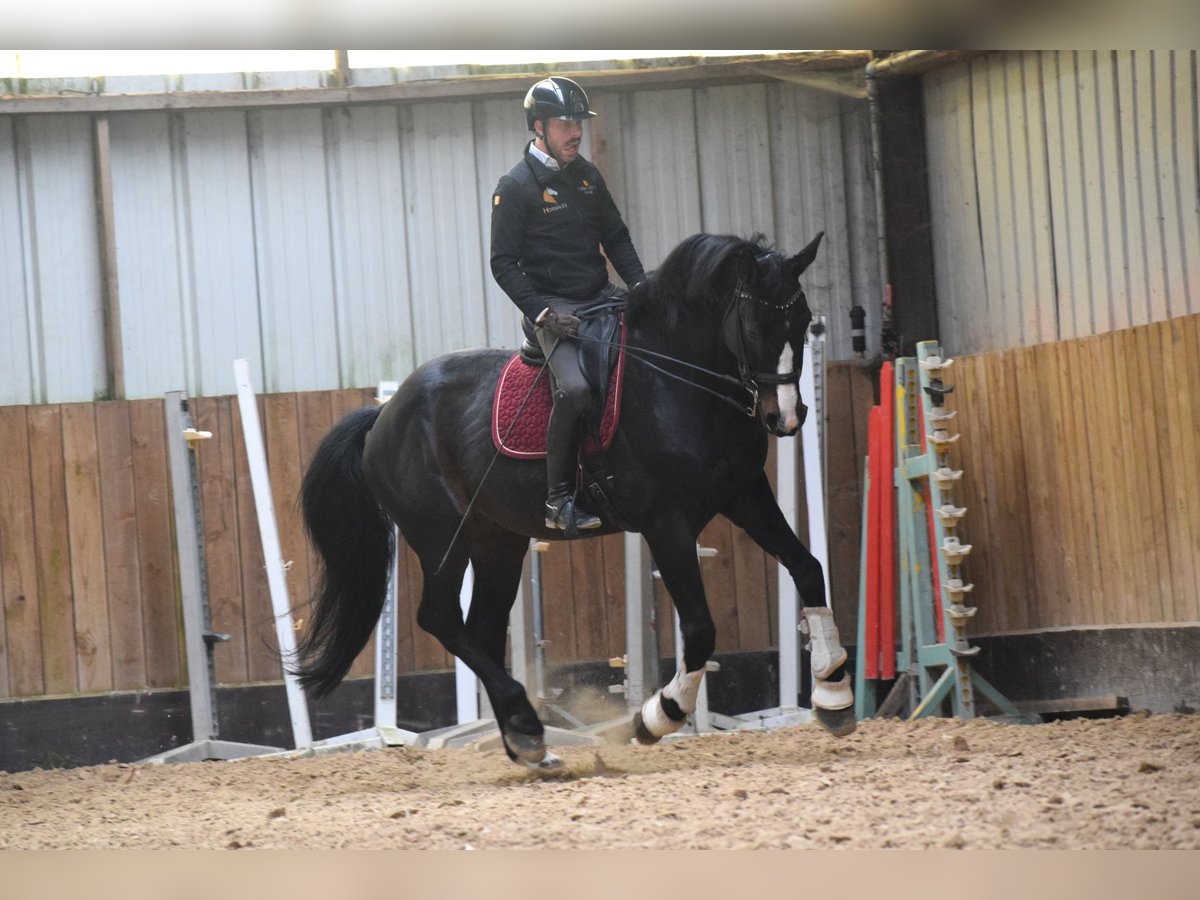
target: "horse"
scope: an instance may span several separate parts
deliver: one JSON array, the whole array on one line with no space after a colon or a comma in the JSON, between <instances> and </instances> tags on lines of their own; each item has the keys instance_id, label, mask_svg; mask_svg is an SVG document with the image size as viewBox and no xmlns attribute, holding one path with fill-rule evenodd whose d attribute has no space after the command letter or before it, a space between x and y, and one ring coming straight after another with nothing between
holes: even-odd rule
<instances>
[{"instance_id":1,"label":"horse","mask_svg":"<svg viewBox=\"0 0 1200 900\"><path fill-rule=\"evenodd\" d=\"M815 258L823 232L791 258L766 245L763 236L695 235L681 242L625 299L626 363L619 423L603 458L613 478L606 492L621 525L605 517L601 528L579 533L590 537L627 530L642 533L678 613L684 660L674 677L632 715L633 738L650 744L679 729L694 708L716 635L698 563L697 537L708 522L721 513L788 569L803 605L800 629L807 637L813 676L812 698L817 720L837 737L854 731L853 698L843 650L826 601L822 566L787 525L764 471L769 435L794 436L807 414L798 393L803 344L812 315L799 279ZM545 463L498 455L491 439L493 389L512 351L476 348L440 355L417 368L385 404L351 412L322 439L302 480L300 504L306 529L324 566L311 602L310 621L291 664L306 691L321 697L336 687L367 642L382 610L395 548L393 522L420 562L424 582L416 621L476 674L487 692L509 759L537 770L561 763L544 745L544 728L522 685L504 670L506 631L530 541L567 539L544 525ZM465 622L458 597L468 561L475 568L473 593Z\"/></svg>"}]
</instances>

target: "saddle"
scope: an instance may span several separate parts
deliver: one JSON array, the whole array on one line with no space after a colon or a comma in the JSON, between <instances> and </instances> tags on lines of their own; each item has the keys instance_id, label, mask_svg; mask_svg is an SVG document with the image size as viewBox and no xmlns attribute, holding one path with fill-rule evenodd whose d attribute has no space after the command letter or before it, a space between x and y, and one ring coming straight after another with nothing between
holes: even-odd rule
<instances>
[{"instance_id":1,"label":"saddle","mask_svg":"<svg viewBox=\"0 0 1200 900\"><path fill-rule=\"evenodd\" d=\"M544 355L534 336L533 327L527 318L522 320L526 340L521 349L510 358L500 374L493 401L492 430L493 443L499 452L510 457L524 459L545 458L547 450L546 437L552 405L549 370L544 368ZM593 401L580 451L582 457L601 452L610 446L619 420L621 389L625 358L624 350L625 338L624 316L614 313L581 319L581 360L585 377L593 390ZM619 333L618 342L612 340Z\"/></svg>"}]
</instances>

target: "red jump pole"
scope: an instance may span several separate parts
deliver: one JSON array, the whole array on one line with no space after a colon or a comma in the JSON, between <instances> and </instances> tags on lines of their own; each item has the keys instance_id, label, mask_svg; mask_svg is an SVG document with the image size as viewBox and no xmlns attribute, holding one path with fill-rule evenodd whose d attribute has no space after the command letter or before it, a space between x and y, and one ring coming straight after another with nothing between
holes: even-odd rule
<instances>
[{"instance_id":1,"label":"red jump pole","mask_svg":"<svg viewBox=\"0 0 1200 900\"><path fill-rule=\"evenodd\" d=\"M893 362L885 361L880 372L880 464L879 569L879 624L880 678L887 681L895 678L895 634L896 553L895 536L895 491L894 482L896 415Z\"/></svg>"},{"instance_id":2,"label":"red jump pole","mask_svg":"<svg viewBox=\"0 0 1200 900\"><path fill-rule=\"evenodd\" d=\"M869 410L868 423L868 449L869 489L867 514L866 605L866 617L864 641L864 678L874 680L879 679L880 623L879 619L880 607L880 524L882 475L880 407L874 406Z\"/></svg>"}]
</instances>

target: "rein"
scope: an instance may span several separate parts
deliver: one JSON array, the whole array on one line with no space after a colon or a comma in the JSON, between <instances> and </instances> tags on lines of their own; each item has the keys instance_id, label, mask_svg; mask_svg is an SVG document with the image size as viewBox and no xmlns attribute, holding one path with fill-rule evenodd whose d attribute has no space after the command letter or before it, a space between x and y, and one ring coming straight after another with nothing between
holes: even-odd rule
<instances>
[{"instance_id":1,"label":"rein","mask_svg":"<svg viewBox=\"0 0 1200 900\"><path fill-rule=\"evenodd\" d=\"M627 355L664 376L698 389L728 404L751 418L757 412L760 384L781 385L795 382L801 374L796 368L787 373L753 372L746 361L745 336L740 317L735 331L737 348L729 347L738 363L738 378L655 351L626 344L625 351ZM651 362L647 357L661 359L703 374L713 379L746 391L750 399L748 404L742 403L728 395L698 382L669 371ZM743 288L744 280L739 278L722 320L723 330L732 314L736 313L741 301L752 301L779 311L788 310L803 295L800 285L787 301L778 304L763 300ZM624 304L622 300L609 302L589 309L582 315L598 315L613 309L623 308ZM603 344L610 347L618 345L612 341L606 341L579 336L575 339L583 343Z\"/></svg>"}]
</instances>

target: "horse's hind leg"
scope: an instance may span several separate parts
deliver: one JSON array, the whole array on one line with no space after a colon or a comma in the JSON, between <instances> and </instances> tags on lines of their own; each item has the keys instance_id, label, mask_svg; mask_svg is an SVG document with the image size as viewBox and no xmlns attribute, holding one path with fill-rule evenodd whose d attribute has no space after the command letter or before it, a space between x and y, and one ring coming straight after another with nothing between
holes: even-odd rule
<instances>
[{"instance_id":1,"label":"horse's hind leg","mask_svg":"<svg viewBox=\"0 0 1200 900\"><path fill-rule=\"evenodd\" d=\"M766 476L763 472L752 490L741 494L722 512L735 524L742 528L768 553L774 556L789 571L803 604L801 628L809 637L810 664L813 677L812 700L818 722L834 735L841 737L852 733L856 727L850 676L846 669L847 653L841 644L831 611L826 604L823 570L820 563L795 535L779 508Z\"/></svg>"},{"instance_id":2,"label":"horse's hind leg","mask_svg":"<svg viewBox=\"0 0 1200 900\"><path fill-rule=\"evenodd\" d=\"M459 597L468 558L465 551L456 546L440 571L436 571L439 554L426 555L419 546L414 548L423 562L424 586L417 617L419 626L439 640L447 650L463 662L478 676L489 696L510 757L531 767L543 763L546 755L543 739L544 729L522 686L504 670L504 652L508 614L520 580L522 559L527 546L526 540L509 535L509 540L496 540L489 535L489 543L472 546L471 559L475 568L475 583L469 617L464 623Z\"/></svg>"},{"instance_id":3,"label":"horse's hind leg","mask_svg":"<svg viewBox=\"0 0 1200 900\"><path fill-rule=\"evenodd\" d=\"M494 532L485 536L473 533L470 555L475 574L472 600L466 623L467 638L483 650L504 677L489 679L481 677L499 725L507 754L515 761L544 767L557 763L558 758L545 750L544 727L528 698L525 687L503 671L509 618L521 578L524 558L528 550L528 538L506 532Z\"/></svg>"}]
</instances>

